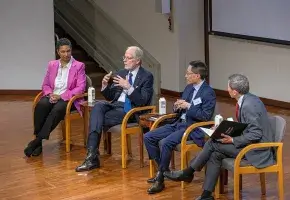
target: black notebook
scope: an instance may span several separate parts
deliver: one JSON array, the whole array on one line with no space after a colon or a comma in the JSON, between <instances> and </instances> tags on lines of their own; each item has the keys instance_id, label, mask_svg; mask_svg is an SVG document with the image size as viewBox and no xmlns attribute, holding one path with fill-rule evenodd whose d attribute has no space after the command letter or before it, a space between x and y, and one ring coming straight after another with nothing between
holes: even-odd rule
<instances>
[{"instance_id":1,"label":"black notebook","mask_svg":"<svg viewBox=\"0 0 290 200\"><path fill-rule=\"evenodd\" d=\"M245 130L248 125L248 124L232 121L223 120L215 130L205 128L201 128L207 135L214 139L219 139L224 138L220 135L222 134L225 134L230 136L233 137L240 136L244 130Z\"/></svg>"}]
</instances>

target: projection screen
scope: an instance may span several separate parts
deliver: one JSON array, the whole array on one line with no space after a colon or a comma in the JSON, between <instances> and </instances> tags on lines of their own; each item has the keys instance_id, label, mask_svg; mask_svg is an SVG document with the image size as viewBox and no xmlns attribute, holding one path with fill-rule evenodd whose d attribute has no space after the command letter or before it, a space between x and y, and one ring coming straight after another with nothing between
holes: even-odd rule
<instances>
[{"instance_id":1,"label":"projection screen","mask_svg":"<svg viewBox=\"0 0 290 200\"><path fill-rule=\"evenodd\" d=\"M210 30L211 34L248 39L285 44L290 44L290 0L210 0L211 7L211 25Z\"/></svg>"}]
</instances>

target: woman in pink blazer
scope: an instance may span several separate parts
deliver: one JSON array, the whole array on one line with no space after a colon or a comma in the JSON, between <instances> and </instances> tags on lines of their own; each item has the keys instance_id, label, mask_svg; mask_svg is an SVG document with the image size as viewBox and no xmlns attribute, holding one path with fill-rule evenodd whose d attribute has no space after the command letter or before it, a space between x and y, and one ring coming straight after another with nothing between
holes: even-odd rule
<instances>
[{"instance_id":1,"label":"woman in pink blazer","mask_svg":"<svg viewBox=\"0 0 290 200\"><path fill-rule=\"evenodd\" d=\"M24 150L25 155L29 157L32 155L37 156L42 153L42 139L49 139L49 134L53 131L60 121L64 119L68 102L74 95L80 94L84 93L86 86L86 82L85 67L84 63L76 61L71 55L72 48L71 43L67 38L61 38L56 45L57 52L60 57L60 60L54 60L49 62L48 67L42 86L42 90L43 96L37 104L34 113L34 132L36 139L32 140ZM80 113L80 100L75 101L72 109L76 109Z\"/></svg>"}]
</instances>

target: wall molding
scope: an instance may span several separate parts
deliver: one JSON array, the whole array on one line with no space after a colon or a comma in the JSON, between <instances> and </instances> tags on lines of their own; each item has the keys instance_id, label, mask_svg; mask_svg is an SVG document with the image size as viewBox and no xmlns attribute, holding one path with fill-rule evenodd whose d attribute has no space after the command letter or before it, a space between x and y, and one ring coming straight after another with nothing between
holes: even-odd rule
<instances>
[{"instance_id":1,"label":"wall molding","mask_svg":"<svg viewBox=\"0 0 290 200\"><path fill-rule=\"evenodd\" d=\"M38 94L41 90L6 90L0 89L0 95L21 95L34 96ZM290 109L290 103L288 102L287 102L276 100L260 97L260 98L263 102L265 105L278 107L286 109ZM175 97L181 97L182 92L171 91L171 90L161 88L161 94L164 95ZM227 91L223 90L215 89L214 90L217 96L229 98L230 100L230 97Z\"/></svg>"},{"instance_id":2,"label":"wall molding","mask_svg":"<svg viewBox=\"0 0 290 200\"><path fill-rule=\"evenodd\" d=\"M164 95L175 97L181 97L182 92L178 92L165 89L161 88L161 94Z\"/></svg>"},{"instance_id":3,"label":"wall molding","mask_svg":"<svg viewBox=\"0 0 290 200\"><path fill-rule=\"evenodd\" d=\"M0 89L0 95L22 95L31 96L35 96L40 92L42 91L40 90L10 90Z\"/></svg>"},{"instance_id":4,"label":"wall molding","mask_svg":"<svg viewBox=\"0 0 290 200\"><path fill-rule=\"evenodd\" d=\"M290 103L288 102L281 101L272 99L265 98L263 97L259 97L265 105L269 106L273 106L282 108L286 109L290 109ZM161 87L161 94L164 95L168 95L174 97L179 97L181 96L181 92L171 91L172 90L162 89ZM217 96L229 98L230 100L230 97L228 93L228 91L216 89L214 89L215 92Z\"/></svg>"}]
</instances>

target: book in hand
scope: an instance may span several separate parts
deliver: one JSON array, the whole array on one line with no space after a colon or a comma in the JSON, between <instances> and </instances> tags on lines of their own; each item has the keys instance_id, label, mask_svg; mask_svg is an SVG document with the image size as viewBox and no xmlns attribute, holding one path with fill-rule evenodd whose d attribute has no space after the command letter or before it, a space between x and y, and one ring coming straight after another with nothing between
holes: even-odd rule
<instances>
[{"instance_id":1,"label":"book in hand","mask_svg":"<svg viewBox=\"0 0 290 200\"><path fill-rule=\"evenodd\" d=\"M233 137L240 136L244 130L245 130L248 125L248 124L232 121L223 120L215 130L206 128L199 128L203 131L210 137L217 140L224 138L220 135L222 134L225 134L230 136Z\"/></svg>"}]
</instances>

